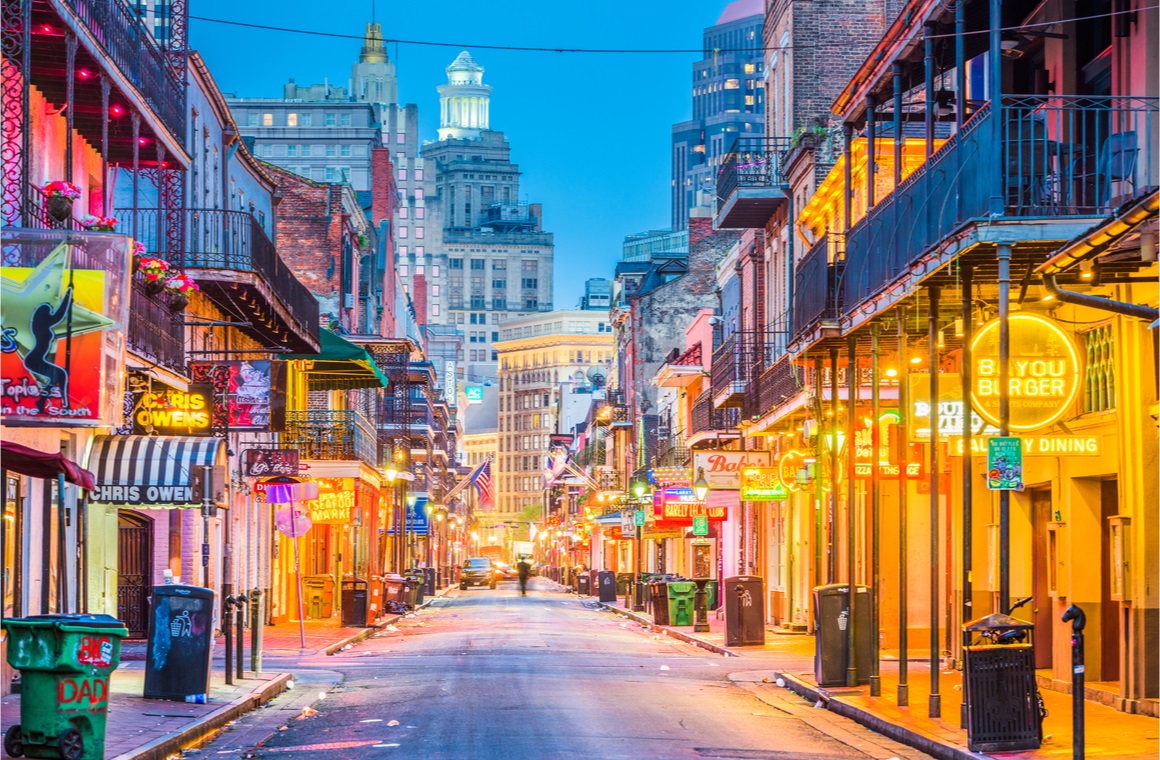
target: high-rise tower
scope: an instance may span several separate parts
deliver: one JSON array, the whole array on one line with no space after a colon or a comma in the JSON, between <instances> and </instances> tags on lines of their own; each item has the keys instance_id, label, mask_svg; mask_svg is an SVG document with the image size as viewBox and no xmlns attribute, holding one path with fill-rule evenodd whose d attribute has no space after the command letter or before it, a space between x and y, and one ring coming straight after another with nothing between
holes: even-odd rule
<instances>
[{"instance_id":1,"label":"high-rise tower","mask_svg":"<svg viewBox=\"0 0 1160 760\"><path fill-rule=\"evenodd\" d=\"M447 68L448 83L437 88L440 95L441 115L439 133L440 140L452 139L478 139L481 132L489 130L489 113L491 86L482 83L483 69L465 49Z\"/></svg>"},{"instance_id":2,"label":"high-rise tower","mask_svg":"<svg viewBox=\"0 0 1160 760\"><path fill-rule=\"evenodd\" d=\"M381 23L368 23L358 61L352 65L351 84L351 96L355 101L388 104L395 104L398 100L398 90L395 66L390 60L382 36Z\"/></svg>"}]
</instances>

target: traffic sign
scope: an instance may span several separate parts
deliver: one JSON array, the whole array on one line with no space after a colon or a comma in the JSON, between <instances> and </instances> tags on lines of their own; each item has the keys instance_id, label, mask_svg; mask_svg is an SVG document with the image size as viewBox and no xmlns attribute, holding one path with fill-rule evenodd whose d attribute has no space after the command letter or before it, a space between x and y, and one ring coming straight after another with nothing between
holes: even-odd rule
<instances>
[{"instance_id":1,"label":"traffic sign","mask_svg":"<svg viewBox=\"0 0 1160 760\"><path fill-rule=\"evenodd\" d=\"M708 519L706 515L693 515L693 536L708 536Z\"/></svg>"},{"instance_id":2,"label":"traffic sign","mask_svg":"<svg viewBox=\"0 0 1160 760\"><path fill-rule=\"evenodd\" d=\"M642 510L634 510L634 525L637 527L643 527L645 524L645 515L646 513Z\"/></svg>"}]
</instances>

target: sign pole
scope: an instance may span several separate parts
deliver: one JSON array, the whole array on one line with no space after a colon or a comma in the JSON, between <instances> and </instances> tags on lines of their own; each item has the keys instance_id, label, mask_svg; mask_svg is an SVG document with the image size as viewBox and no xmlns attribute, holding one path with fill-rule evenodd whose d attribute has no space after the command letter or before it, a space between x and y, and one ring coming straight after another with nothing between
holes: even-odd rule
<instances>
[{"instance_id":1,"label":"sign pole","mask_svg":"<svg viewBox=\"0 0 1160 760\"><path fill-rule=\"evenodd\" d=\"M297 600L300 636L300 654L306 654L306 648L304 620L303 589L301 571L296 519L294 502L292 498L289 503L290 511L290 520L291 534L294 547L294 558L297 592Z\"/></svg>"},{"instance_id":2,"label":"sign pole","mask_svg":"<svg viewBox=\"0 0 1160 760\"><path fill-rule=\"evenodd\" d=\"M972 530L973 476L973 453L972 449L973 403L971 398L973 362L971 344L973 333L974 306L973 301L973 268L969 263L963 265L961 272L962 292L962 314L961 392L963 407L963 419L961 430L963 451L962 458L962 565L962 603L961 624L965 626L972 618L972 561L973 541ZM963 698L960 713L960 726L966 729L968 700ZM969 634L963 632L960 646L965 647L970 644Z\"/></svg>"},{"instance_id":3,"label":"sign pole","mask_svg":"<svg viewBox=\"0 0 1160 760\"><path fill-rule=\"evenodd\" d=\"M900 468L899 495L899 542L900 550L899 571L899 680L897 687L897 707L909 706L908 662L908 541L908 493L909 489L908 468L909 453L907 424L911 411L909 404L909 362L906 323L907 312L905 306L900 306L898 312L898 402L901 413L897 430L898 459Z\"/></svg>"},{"instance_id":4,"label":"sign pole","mask_svg":"<svg viewBox=\"0 0 1160 760\"><path fill-rule=\"evenodd\" d=\"M999 348L999 436L1004 437L1009 436L1010 404L1009 371L1010 345L1009 314L1010 292L1010 268L1011 244L999 244L997 248L998 270ZM1010 581L1010 492L1004 489L999 495L999 611L1009 615Z\"/></svg>"}]
</instances>

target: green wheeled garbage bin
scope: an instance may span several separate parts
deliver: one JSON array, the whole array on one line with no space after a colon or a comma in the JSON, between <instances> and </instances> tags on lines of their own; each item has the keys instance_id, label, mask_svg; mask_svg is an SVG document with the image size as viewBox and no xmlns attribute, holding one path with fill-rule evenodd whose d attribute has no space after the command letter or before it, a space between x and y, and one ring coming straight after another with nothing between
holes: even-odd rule
<instances>
[{"instance_id":1,"label":"green wheeled garbage bin","mask_svg":"<svg viewBox=\"0 0 1160 760\"><path fill-rule=\"evenodd\" d=\"M104 756L110 675L119 664L120 642L129 633L120 621L108 615L41 615L20 619L7 619L1 623L9 638L7 657L9 664L20 671L22 679L20 723L9 728L4 737L4 750L12 757L61 758L68 760L102 760Z\"/></svg>"},{"instance_id":2,"label":"green wheeled garbage bin","mask_svg":"<svg viewBox=\"0 0 1160 760\"><path fill-rule=\"evenodd\" d=\"M690 626L694 624L695 602L695 594L696 588L695 583L688 581L672 581L667 584L669 609L669 624L675 626Z\"/></svg>"},{"instance_id":3,"label":"green wheeled garbage bin","mask_svg":"<svg viewBox=\"0 0 1160 760\"><path fill-rule=\"evenodd\" d=\"M719 592L719 584L717 579L709 579L706 584L706 607L707 611L713 611L718 608Z\"/></svg>"}]
</instances>

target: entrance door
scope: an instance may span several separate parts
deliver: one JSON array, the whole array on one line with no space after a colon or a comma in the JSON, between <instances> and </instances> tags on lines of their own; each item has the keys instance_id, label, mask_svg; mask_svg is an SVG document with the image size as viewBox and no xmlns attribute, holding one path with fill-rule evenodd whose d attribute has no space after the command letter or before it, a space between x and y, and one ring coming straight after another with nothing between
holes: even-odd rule
<instances>
[{"instance_id":1,"label":"entrance door","mask_svg":"<svg viewBox=\"0 0 1160 760\"><path fill-rule=\"evenodd\" d=\"M128 638L145 638L147 634L149 609L147 598L149 594L152 575L151 559L153 542L152 523L148 518L132 512L119 511L118 559L118 617L129 631Z\"/></svg>"},{"instance_id":2,"label":"entrance door","mask_svg":"<svg viewBox=\"0 0 1160 760\"><path fill-rule=\"evenodd\" d=\"M1100 632L1100 681L1120 681L1120 602L1111 599L1111 585L1110 570L1111 562L1110 527L1108 518L1119 514L1118 501L1118 482L1114 479L1101 482L1101 549L1100 572L1101 577Z\"/></svg>"},{"instance_id":3,"label":"entrance door","mask_svg":"<svg viewBox=\"0 0 1160 760\"><path fill-rule=\"evenodd\" d=\"M1033 555L1032 586L1032 621L1034 625L1035 659L1037 669L1051 668L1052 664L1053 630L1052 601L1049 595L1048 555L1047 548L1048 544L1047 527L1051 519L1052 495L1050 487L1031 490L1033 527L1032 550Z\"/></svg>"}]
</instances>

